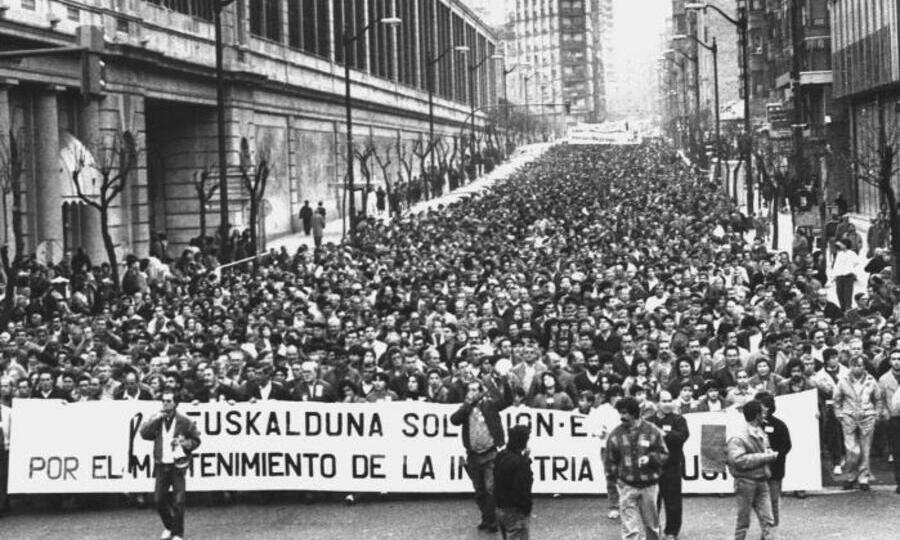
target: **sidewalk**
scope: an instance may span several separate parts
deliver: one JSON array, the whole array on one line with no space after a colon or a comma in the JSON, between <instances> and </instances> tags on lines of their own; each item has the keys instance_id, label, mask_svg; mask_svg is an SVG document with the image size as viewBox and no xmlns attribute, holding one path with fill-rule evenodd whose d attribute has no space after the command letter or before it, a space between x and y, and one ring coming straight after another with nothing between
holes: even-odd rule
<instances>
[{"instance_id":1,"label":"sidewalk","mask_svg":"<svg viewBox=\"0 0 900 540\"><path fill-rule=\"evenodd\" d=\"M509 176L525 164L538 158L555 143L539 143L522 147L506 162L495 168L490 174L484 175L475 181L442 196L417 203L403 213L417 213L455 202L462 198L483 191L494 183ZM279 250L284 246L289 253L294 253L302 245L306 245L311 249L314 245L312 234L308 235L299 232L279 237L266 243L266 250ZM323 239L323 243L340 243L343 235L343 224L341 219L335 219L326 223ZM386 214L382 216L375 216L379 219L386 219Z\"/></svg>"}]
</instances>

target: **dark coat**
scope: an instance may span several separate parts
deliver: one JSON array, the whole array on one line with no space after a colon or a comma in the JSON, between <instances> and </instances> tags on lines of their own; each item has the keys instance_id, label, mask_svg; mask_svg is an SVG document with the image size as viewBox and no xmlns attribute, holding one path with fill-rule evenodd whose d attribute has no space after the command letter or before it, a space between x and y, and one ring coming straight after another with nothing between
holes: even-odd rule
<instances>
[{"instance_id":1,"label":"dark coat","mask_svg":"<svg viewBox=\"0 0 900 540\"><path fill-rule=\"evenodd\" d=\"M680 475L684 460L683 446L689 435L689 431L687 423L685 419L681 414L670 413L662 416L654 415L649 420L664 432L664 439L669 452L669 457L663 466L663 472L678 472Z\"/></svg>"},{"instance_id":2,"label":"dark coat","mask_svg":"<svg viewBox=\"0 0 900 540\"><path fill-rule=\"evenodd\" d=\"M774 416L770 415L764 421L763 428L769 440L770 447L779 453L777 459L770 463L771 478L777 480L783 480L785 473L785 465L786 457L792 448L792 444L789 431L785 423L781 420Z\"/></svg>"},{"instance_id":3,"label":"dark coat","mask_svg":"<svg viewBox=\"0 0 900 540\"><path fill-rule=\"evenodd\" d=\"M530 515L532 508L532 493L533 477L530 458L520 453L504 449L498 455L494 464L494 492L497 507L505 509L515 509L526 515Z\"/></svg>"},{"instance_id":4,"label":"dark coat","mask_svg":"<svg viewBox=\"0 0 900 540\"><path fill-rule=\"evenodd\" d=\"M479 407L485 420L488 430L492 437L496 446L503 446L505 443L505 437L501 420L496 402L492 400L484 398L475 405L464 402L460 405L459 409L451 415L450 420L453 425L462 426L462 434L463 444L467 451L471 450L469 438L469 419L474 406Z\"/></svg>"},{"instance_id":5,"label":"dark coat","mask_svg":"<svg viewBox=\"0 0 900 540\"><path fill-rule=\"evenodd\" d=\"M185 440L184 450L185 456L175 461L175 466L182 469L188 467L191 461L191 454L200 444L200 434L194 421L176 411L174 418L175 425L173 433L174 437L182 436ZM155 463L160 463L162 456L162 432L164 415L155 415L142 424L140 428L140 435L145 440L154 441L154 447L153 454Z\"/></svg>"}]
</instances>

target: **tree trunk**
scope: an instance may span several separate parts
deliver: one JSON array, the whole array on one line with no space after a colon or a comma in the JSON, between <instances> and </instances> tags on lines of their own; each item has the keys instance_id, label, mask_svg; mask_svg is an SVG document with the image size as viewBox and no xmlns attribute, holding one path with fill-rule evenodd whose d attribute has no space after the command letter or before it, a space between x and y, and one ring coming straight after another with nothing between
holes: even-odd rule
<instances>
[{"instance_id":1,"label":"tree trunk","mask_svg":"<svg viewBox=\"0 0 900 540\"><path fill-rule=\"evenodd\" d=\"M119 272L117 258L113 241L109 232L109 207L107 206L100 209L101 229L102 238L110 266L114 289L117 293L120 289L120 285Z\"/></svg>"},{"instance_id":2,"label":"tree trunk","mask_svg":"<svg viewBox=\"0 0 900 540\"><path fill-rule=\"evenodd\" d=\"M199 199L200 205L199 210L200 236L201 240L205 239L206 235L207 224L206 217L206 204L207 202L202 194L200 194Z\"/></svg>"},{"instance_id":3,"label":"tree trunk","mask_svg":"<svg viewBox=\"0 0 900 540\"><path fill-rule=\"evenodd\" d=\"M258 252L257 248L258 244L259 214L259 201L255 195L251 193L250 206L249 210L250 234L251 238L250 255L256 255Z\"/></svg>"}]
</instances>

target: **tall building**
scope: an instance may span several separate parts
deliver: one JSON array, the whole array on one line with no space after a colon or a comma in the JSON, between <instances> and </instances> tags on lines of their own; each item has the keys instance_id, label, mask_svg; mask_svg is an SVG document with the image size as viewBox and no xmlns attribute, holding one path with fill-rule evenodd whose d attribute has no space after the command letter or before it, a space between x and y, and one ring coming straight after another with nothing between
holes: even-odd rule
<instances>
[{"instance_id":1,"label":"tall building","mask_svg":"<svg viewBox=\"0 0 900 540\"><path fill-rule=\"evenodd\" d=\"M517 103L529 103L531 113L553 118L558 128L567 123L603 121L606 114L603 52L601 35L595 30L600 24L604 28L611 28L611 12L608 8L609 0L516 0L510 3L509 15L514 29L513 40L507 50L507 62L519 67L510 73L507 86L510 100ZM566 114L564 104L568 104L570 111ZM553 104L549 108L540 104Z\"/></svg>"},{"instance_id":2,"label":"tall building","mask_svg":"<svg viewBox=\"0 0 900 540\"><path fill-rule=\"evenodd\" d=\"M900 6L896 0L834 0L831 4L832 59L834 67L834 97L836 101L836 117L846 113L846 121L833 124L833 129L840 129L848 143L837 147L836 152L849 156L859 156L860 165L870 164L872 169L877 170L876 152L881 128L896 151L900 145L900 49ZM877 214L885 201L877 189L861 178L853 176L849 170L841 170L841 191L860 213L870 216ZM895 191L900 187L900 178L896 174L892 180Z\"/></svg>"},{"instance_id":3,"label":"tall building","mask_svg":"<svg viewBox=\"0 0 900 540\"><path fill-rule=\"evenodd\" d=\"M63 251L83 246L94 261L104 259L97 214L78 198L71 173L82 155L113 133L128 133L137 141L138 163L111 212L111 236L121 252L147 253L151 232L165 233L176 250L198 235L199 209L193 181L202 170L217 163L217 97L213 0L5 0L0 38L4 52L91 44L90 65L97 80L84 88L82 54L70 51L0 61L0 133L15 133L26 154L22 201L26 249L59 258ZM268 154L270 175L266 192L264 231L271 236L297 231L297 214L304 200L323 202L330 216L340 215L346 187L345 63L350 67L354 145L371 139L381 151L394 147L392 174L396 176L398 147L409 158L414 141L428 137L428 61L457 45L469 46L468 57L451 51L434 64L434 112L437 135L457 135L475 106L475 123L481 127L487 120L486 110L496 104L497 61L489 60L473 71L469 66L495 54L496 35L459 0L238 0L223 9L222 22L225 136L230 224L247 227L247 195L236 172L242 140L246 139L255 157ZM209 235L219 223L219 193L209 203ZM4 241L10 241L9 195L1 206ZM392 15L402 20L392 26L378 22ZM75 32L83 32L88 41L79 41Z\"/></svg>"}]
</instances>

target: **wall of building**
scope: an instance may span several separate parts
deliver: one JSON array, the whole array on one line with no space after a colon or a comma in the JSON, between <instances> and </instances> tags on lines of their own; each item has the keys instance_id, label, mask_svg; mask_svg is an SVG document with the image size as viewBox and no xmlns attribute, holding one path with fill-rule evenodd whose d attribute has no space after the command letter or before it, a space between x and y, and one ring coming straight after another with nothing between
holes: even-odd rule
<instances>
[{"instance_id":1,"label":"wall of building","mask_svg":"<svg viewBox=\"0 0 900 540\"><path fill-rule=\"evenodd\" d=\"M281 0L238 0L223 12L227 173L229 181L229 221L236 226L247 226L247 192L242 188L238 168L241 140L246 138L257 162L261 151L269 155L271 173L266 194L265 232L270 237L298 231L297 214L304 200L323 201L331 216L340 215L346 151L345 134L343 29L345 20L354 32L384 16L398 15L404 20L397 28L377 24L352 47L350 56L355 144L362 145L370 136L384 147L387 140L407 141L428 135L427 59L438 56L441 47L464 44L470 47L468 58L452 53L434 64L434 111L436 135L457 135L474 109L479 130L496 104L498 63L489 59L476 69L469 67L495 52L495 35L459 0L300 0L299 4ZM40 0L9 6L0 35L5 50L74 45L76 28L91 24L105 31L106 86L101 94L86 102L80 93L82 69L79 56L63 54L0 64L0 129L22 132L30 156L25 177L26 247L58 258L65 247L86 246L92 257L103 258L94 215L77 208L64 215L56 209L75 198L73 183L48 181L48 177L68 179L60 142L90 149L124 130L133 134L140 150L138 166L113 208L111 229L120 253L147 254L152 232L165 232L176 250L199 233L199 211L193 178L205 168L217 169L215 58L214 32L209 0L123 0L113 5L101 0ZM208 206L207 235L219 224L219 193ZM8 239L10 199L0 209Z\"/></svg>"}]
</instances>

